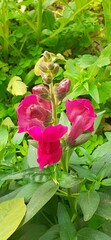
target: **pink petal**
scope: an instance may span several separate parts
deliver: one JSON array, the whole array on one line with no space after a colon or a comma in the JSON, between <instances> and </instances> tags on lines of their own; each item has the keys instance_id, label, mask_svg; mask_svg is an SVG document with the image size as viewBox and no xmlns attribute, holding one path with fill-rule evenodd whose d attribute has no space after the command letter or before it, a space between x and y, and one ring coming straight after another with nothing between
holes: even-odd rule
<instances>
[{"instance_id":1,"label":"pink petal","mask_svg":"<svg viewBox=\"0 0 111 240\"><path fill-rule=\"evenodd\" d=\"M44 145L43 147L41 143L39 143L38 152L38 158L37 160L39 164L39 168L42 169L43 169L43 167L47 165L51 165L58 162L60 160L62 153L62 146L61 148L60 144L58 140L57 142L49 144L45 144L47 145L45 149Z\"/></svg>"},{"instance_id":2,"label":"pink petal","mask_svg":"<svg viewBox=\"0 0 111 240\"><path fill-rule=\"evenodd\" d=\"M54 142L58 140L62 137L63 137L64 134L68 131L68 127L61 125L63 124L59 124L55 126L50 126L46 127L43 133L43 141L46 142Z\"/></svg>"},{"instance_id":3,"label":"pink petal","mask_svg":"<svg viewBox=\"0 0 111 240\"><path fill-rule=\"evenodd\" d=\"M39 127L35 126L31 128L27 130L27 131L32 138L37 141L42 141L43 137L43 129Z\"/></svg>"}]
</instances>

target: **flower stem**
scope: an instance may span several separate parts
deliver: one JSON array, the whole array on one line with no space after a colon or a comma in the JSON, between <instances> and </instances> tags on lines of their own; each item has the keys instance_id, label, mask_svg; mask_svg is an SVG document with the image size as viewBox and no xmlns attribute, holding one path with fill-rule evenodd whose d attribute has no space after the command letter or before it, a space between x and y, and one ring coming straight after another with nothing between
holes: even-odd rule
<instances>
[{"instance_id":1,"label":"flower stem","mask_svg":"<svg viewBox=\"0 0 111 240\"><path fill-rule=\"evenodd\" d=\"M42 0L38 0L38 4L37 17L37 42L39 45L39 43L41 39L42 23Z\"/></svg>"},{"instance_id":2,"label":"flower stem","mask_svg":"<svg viewBox=\"0 0 111 240\"><path fill-rule=\"evenodd\" d=\"M51 82L50 87L50 93L52 105L52 120L54 125L58 124L57 123L57 119L56 110L56 104L53 90L53 82Z\"/></svg>"}]
</instances>

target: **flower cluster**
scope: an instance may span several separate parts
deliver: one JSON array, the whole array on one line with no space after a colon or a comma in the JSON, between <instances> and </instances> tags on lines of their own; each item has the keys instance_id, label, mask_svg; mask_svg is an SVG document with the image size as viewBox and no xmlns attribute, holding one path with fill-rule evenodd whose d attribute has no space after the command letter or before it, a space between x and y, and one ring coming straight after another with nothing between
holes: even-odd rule
<instances>
[{"instance_id":1,"label":"flower cluster","mask_svg":"<svg viewBox=\"0 0 111 240\"><path fill-rule=\"evenodd\" d=\"M62 153L62 147L60 143L61 138L66 134L64 140L69 147L73 147L76 139L83 133L87 131L92 133L94 126L94 122L96 115L90 101L86 99L70 100L66 100L66 114L71 124L71 129L68 130L68 127L61 124L57 124L56 114L56 110L58 102L63 100L70 88L70 79L64 79L58 84L53 85L52 75L55 74L56 71L53 70L57 68L57 63L53 63L51 69L51 57L50 53L45 52L43 62L41 60L40 66L41 76L44 75L45 83L49 86L45 86L41 84L33 87L31 95L27 96L22 100L17 109L19 132L27 132L32 138L38 142L38 148L37 148L39 168L42 169L47 165L51 165L57 163L61 159ZM50 82L46 81L45 77L50 76Z\"/></svg>"}]
</instances>

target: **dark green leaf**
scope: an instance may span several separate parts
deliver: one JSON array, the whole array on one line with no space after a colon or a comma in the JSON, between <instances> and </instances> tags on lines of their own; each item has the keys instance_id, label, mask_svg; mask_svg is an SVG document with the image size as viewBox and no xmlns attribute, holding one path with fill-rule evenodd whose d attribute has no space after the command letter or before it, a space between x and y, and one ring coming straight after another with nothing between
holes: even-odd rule
<instances>
[{"instance_id":1,"label":"dark green leaf","mask_svg":"<svg viewBox=\"0 0 111 240\"><path fill-rule=\"evenodd\" d=\"M79 231L78 232L77 234L78 238L76 239L81 240L110 240L111 238L107 235L102 232L99 231L94 229L89 228L85 227L87 228L84 228Z\"/></svg>"},{"instance_id":2,"label":"dark green leaf","mask_svg":"<svg viewBox=\"0 0 111 240\"><path fill-rule=\"evenodd\" d=\"M70 216L69 215L66 209L62 203L59 203L58 206L58 219L60 232L60 236L61 240L76 240L75 234L76 236L76 231L74 226L71 222Z\"/></svg>"},{"instance_id":3,"label":"dark green leaf","mask_svg":"<svg viewBox=\"0 0 111 240\"><path fill-rule=\"evenodd\" d=\"M99 204L100 199L99 195L96 191L92 190L94 191L82 192L80 193L79 200L79 204L82 210L84 218L84 221L87 221L93 216L97 209Z\"/></svg>"},{"instance_id":4,"label":"dark green leaf","mask_svg":"<svg viewBox=\"0 0 111 240\"><path fill-rule=\"evenodd\" d=\"M22 225L29 221L45 204L49 201L56 192L57 190L57 186L53 181L49 181L45 183L44 183L40 186L37 189L32 196L32 197L27 206L27 210L25 218Z\"/></svg>"}]
</instances>

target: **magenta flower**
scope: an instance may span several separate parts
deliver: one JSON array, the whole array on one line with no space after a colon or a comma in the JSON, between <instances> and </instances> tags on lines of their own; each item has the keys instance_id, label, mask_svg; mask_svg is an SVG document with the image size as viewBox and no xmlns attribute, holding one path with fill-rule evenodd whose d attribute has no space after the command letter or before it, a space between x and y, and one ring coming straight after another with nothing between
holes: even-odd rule
<instances>
[{"instance_id":1,"label":"magenta flower","mask_svg":"<svg viewBox=\"0 0 111 240\"><path fill-rule=\"evenodd\" d=\"M72 123L71 131L70 132L67 141L68 143L73 145L74 140L81 134L86 131L91 132L94 130L94 121L97 116L94 112L94 110L93 106L92 106L90 101L86 99L80 99L76 100L72 100L74 101L67 100L66 103L66 113L70 122Z\"/></svg>"},{"instance_id":2,"label":"magenta flower","mask_svg":"<svg viewBox=\"0 0 111 240\"><path fill-rule=\"evenodd\" d=\"M39 164L39 168L42 169L47 165L51 165L56 163L60 160L62 153L62 148L60 144L60 140L67 131L68 129L67 127L60 124L59 124L55 126L49 126L43 129L39 128L40 127L35 126L29 129L28 130L29 135L35 140L38 141L38 148L37 153L38 151L38 157L37 161Z\"/></svg>"},{"instance_id":3,"label":"magenta flower","mask_svg":"<svg viewBox=\"0 0 111 240\"><path fill-rule=\"evenodd\" d=\"M40 98L33 94L27 96L22 100L17 109L18 120L19 132L24 132L28 130L30 128L34 126L37 126L43 128L43 126L48 124L49 121L50 123L51 117L51 111L52 107L51 106L51 102L47 100Z\"/></svg>"}]
</instances>

